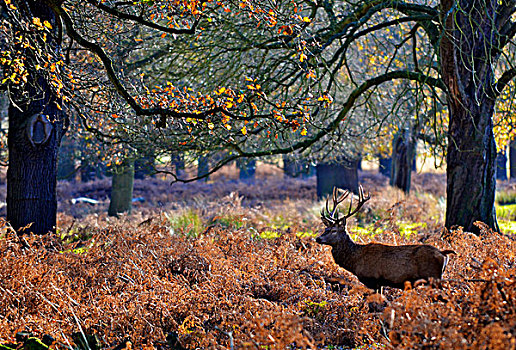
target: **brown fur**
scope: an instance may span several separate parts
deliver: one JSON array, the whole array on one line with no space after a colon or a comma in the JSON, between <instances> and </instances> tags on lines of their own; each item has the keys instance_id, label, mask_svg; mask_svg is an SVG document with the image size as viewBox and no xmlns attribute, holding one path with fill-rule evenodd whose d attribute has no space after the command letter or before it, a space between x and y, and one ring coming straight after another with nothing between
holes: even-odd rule
<instances>
[{"instance_id":1,"label":"brown fur","mask_svg":"<svg viewBox=\"0 0 516 350\"><path fill-rule=\"evenodd\" d=\"M326 207L327 213L322 212L322 219L327 227L323 233L316 238L316 242L331 246L334 259L337 264L357 276L360 281L369 288L377 290L384 286L388 286L403 289L406 282L413 283L421 279L428 280L432 278L437 280L441 279L448 260L447 255L455 252L448 250L442 251L430 245L406 245L396 246L374 243L364 245L355 243L348 234L346 226L346 219L357 212L360 208L369 198L364 196L362 188L360 188L359 203L356 209L352 211L351 203L347 216L340 219L334 216L337 205L350 194L346 191L340 198L335 188L333 198L333 210L328 210L328 201Z\"/></svg>"},{"instance_id":2,"label":"brown fur","mask_svg":"<svg viewBox=\"0 0 516 350\"><path fill-rule=\"evenodd\" d=\"M371 243L364 245L354 243L349 236L345 228L329 228L315 240L319 243L331 245L335 263L357 276L360 281L369 288L376 290L383 286L388 286L403 289L406 281L413 283L421 279L441 279L447 259L447 255L454 251L442 251L430 245L411 245L393 246L375 243ZM328 240L327 235L337 235L340 239Z\"/></svg>"}]
</instances>

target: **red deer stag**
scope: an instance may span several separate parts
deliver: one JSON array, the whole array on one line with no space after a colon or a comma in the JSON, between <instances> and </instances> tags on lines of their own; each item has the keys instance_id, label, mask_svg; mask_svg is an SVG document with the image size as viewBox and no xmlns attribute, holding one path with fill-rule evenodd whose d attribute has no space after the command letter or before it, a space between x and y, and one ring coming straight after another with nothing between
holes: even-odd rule
<instances>
[{"instance_id":1,"label":"red deer stag","mask_svg":"<svg viewBox=\"0 0 516 350\"><path fill-rule=\"evenodd\" d=\"M388 286L403 289L407 281L413 283L421 279L428 280L429 278L440 279L448 260L447 255L455 252L448 250L442 251L430 245L409 245L393 246L375 243L371 243L363 245L355 243L350 237L346 225L346 220L358 212L364 204L370 199L370 195L364 196L363 188L359 185L358 203L353 210L353 196L351 196L348 213L339 219L337 208L351 193L334 188L332 199L333 208L330 210L328 202L330 198L326 199L326 206L321 212L321 218L326 227L325 231L315 239L317 243L328 245L332 247L332 255L337 264L357 276L360 282L372 289L378 290L383 286Z\"/></svg>"}]
</instances>

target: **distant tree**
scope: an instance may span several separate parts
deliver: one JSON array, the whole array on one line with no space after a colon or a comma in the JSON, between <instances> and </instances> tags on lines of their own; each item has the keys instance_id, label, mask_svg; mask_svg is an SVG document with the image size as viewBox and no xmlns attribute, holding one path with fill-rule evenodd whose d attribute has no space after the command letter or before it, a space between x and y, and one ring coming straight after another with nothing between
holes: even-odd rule
<instances>
[{"instance_id":1,"label":"distant tree","mask_svg":"<svg viewBox=\"0 0 516 350\"><path fill-rule=\"evenodd\" d=\"M135 174L134 159L127 158L119 164L113 167L112 184L110 200L110 204L108 210L108 215L117 217L122 213L131 213L132 204L133 186Z\"/></svg>"}]
</instances>

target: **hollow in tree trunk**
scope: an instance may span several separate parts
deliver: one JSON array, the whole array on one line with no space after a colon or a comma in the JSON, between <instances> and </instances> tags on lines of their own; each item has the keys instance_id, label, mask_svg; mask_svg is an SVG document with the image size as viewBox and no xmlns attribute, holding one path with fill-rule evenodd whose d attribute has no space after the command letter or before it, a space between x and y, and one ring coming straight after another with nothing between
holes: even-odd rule
<instances>
[{"instance_id":1,"label":"hollow in tree trunk","mask_svg":"<svg viewBox=\"0 0 516 350\"><path fill-rule=\"evenodd\" d=\"M8 112L9 120L8 145L9 157L9 165L7 175L7 219L15 230L19 232L32 232L36 234L44 234L56 231L57 199L56 187L57 179L57 159L61 139L65 132L64 122L65 117L62 111L58 109L56 103L63 104L52 91L50 85L31 64L32 50L19 48L27 57L28 82L21 91L11 90L11 98L16 105L10 104ZM43 1L26 1L33 16L40 18L41 22L49 21L53 28L57 28L55 15ZM52 31L47 40L47 44L57 49L58 46L53 38L56 33Z\"/></svg>"},{"instance_id":2,"label":"hollow in tree trunk","mask_svg":"<svg viewBox=\"0 0 516 350\"><path fill-rule=\"evenodd\" d=\"M117 216L122 213L131 213L134 178L135 171L134 170L134 160L126 159L121 165L116 167L113 172L110 204L108 211L108 216Z\"/></svg>"}]
</instances>

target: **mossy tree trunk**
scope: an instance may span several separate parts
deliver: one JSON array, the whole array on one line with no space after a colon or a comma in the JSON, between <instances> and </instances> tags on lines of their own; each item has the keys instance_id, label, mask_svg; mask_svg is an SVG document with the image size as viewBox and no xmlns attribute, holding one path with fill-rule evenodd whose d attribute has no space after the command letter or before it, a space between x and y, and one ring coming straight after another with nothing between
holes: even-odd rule
<instances>
[{"instance_id":1,"label":"mossy tree trunk","mask_svg":"<svg viewBox=\"0 0 516 350\"><path fill-rule=\"evenodd\" d=\"M117 216L122 213L130 213L132 206L133 187L134 181L134 160L126 159L121 165L116 167L113 172L111 196L108 212L108 216Z\"/></svg>"}]
</instances>

